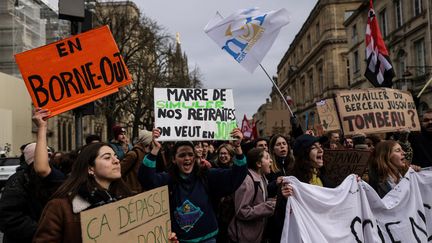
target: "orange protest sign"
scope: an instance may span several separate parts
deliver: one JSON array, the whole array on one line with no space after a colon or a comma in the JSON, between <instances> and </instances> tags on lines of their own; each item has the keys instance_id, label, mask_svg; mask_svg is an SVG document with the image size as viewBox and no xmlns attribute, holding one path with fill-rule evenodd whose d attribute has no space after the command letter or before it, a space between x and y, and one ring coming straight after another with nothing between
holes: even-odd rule
<instances>
[{"instance_id":1,"label":"orange protest sign","mask_svg":"<svg viewBox=\"0 0 432 243\"><path fill-rule=\"evenodd\" d=\"M59 114L103 97L118 91L118 88L131 83L132 79L114 40L114 39L107 25L57 42L15 55L16 60L29 93L35 106L50 110L52 116Z\"/></svg>"}]
</instances>

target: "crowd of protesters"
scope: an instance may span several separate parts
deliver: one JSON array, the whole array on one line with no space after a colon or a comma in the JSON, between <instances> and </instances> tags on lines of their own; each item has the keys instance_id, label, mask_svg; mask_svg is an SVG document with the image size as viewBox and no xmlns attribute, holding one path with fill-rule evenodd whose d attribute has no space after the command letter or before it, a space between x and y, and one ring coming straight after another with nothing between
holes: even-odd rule
<instances>
[{"instance_id":1,"label":"crowd of protesters","mask_svg":"<svg viewBox=\"0 0 432 243\"><path fill-rule=\"evenodd\" d=\"M172 232L169 237L172 242L279 242L283 227L287 198L293 195L293 188L283 180L283 176L294 176L302 182L318 186L334 188L338 185L326 176L324 156L325 150L340 149L344 150L357 149L371 151L367 176L362 176L376 191L381 198L395 187L410 167L416 171L432 166L432 110L426 110L421 118L421 132L415 133L407 130L395 131L390 134L355 134L348 137L334 130L325 136L315 136L312 130L303 131L294 117L291 122L293 129L289 137L277 133L268 138L258 138L251 140L244 137L240 129L234 129L231 134L233 141L201 141L158 142L159 130L141 130L137 139L131 145L125 128L120 126L113 127L114 138L105 144L97 134L86 137L86 145L78 150L67 153L54 152L47 144L47 110L37 109L32 119L38 129L37 142L22 146L22 163L15 174L9 178L3 190L0 201L0 229L4 234L2 242L82 242L79 212L107 204L164 185L168 185Z\"/></svg>"}]
</instances>

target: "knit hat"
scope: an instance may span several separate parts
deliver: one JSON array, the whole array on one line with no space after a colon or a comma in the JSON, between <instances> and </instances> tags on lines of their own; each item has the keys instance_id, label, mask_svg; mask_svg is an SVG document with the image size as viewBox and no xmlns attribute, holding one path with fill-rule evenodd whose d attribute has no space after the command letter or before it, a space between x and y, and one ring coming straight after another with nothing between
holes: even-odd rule
<instances>
[{"instance_id":1,"label":"knit hat","mask_svg":"<svg viewBox=\"0 0 432 243\"><path fill-rule=\"evenodd\" d=\"M114 135L114 139L117 139L118 136L123 133L126 133L126 131L123 127L116 125L117 126L113 126L112 130Z\"/></svg>"},{"instance_id":2,"label":"knit hat","mask_svg":"<svg viewBox=\"0 0 432 243\"><path fill-rule=\"evenodd\" d=\"M147 130L141 130L140 129L138 138L137 143L141 143L145 146L151 143L152 139L152 132Z\"/></svg>"},{"instance_id":3,"label":"knit hat","mask_svg":"<svg viewBox=\"0 0 432 243\"><path fill-rule=\"evenodd\" d=\"M325 143L328 139L326 136L318 137L312 136L308 134L304 134L296 138L293 148L294 155L300 155L301 151L303 151L307 149L317 142L321 143Z\"/></svg>"},{"instance_id":4,"label":"knit hat","mask_svg":"<svg viewBox=\"0 0 432 243\"><path fill-rule=\"evenodd\" d=\"M36 143L30 143L24 148L23 152L26 163L29 165L34 162L34 157L35 153Z\"/></svg>"}]
</instances>

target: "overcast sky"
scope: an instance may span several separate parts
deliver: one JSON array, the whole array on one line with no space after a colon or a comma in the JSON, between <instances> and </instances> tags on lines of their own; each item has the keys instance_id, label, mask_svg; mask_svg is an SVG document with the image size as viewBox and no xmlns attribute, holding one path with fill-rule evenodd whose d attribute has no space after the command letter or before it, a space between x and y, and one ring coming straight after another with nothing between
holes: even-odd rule
<instances>
[{"instance_id":1,"label":"overcast sky","mask_svg":"<svg viewBox=\"0 0 432 243\"><path fill-rule=\"evenodd\" d=\"M272 77L277 74L277 66L312 9L318 0L304 0L300 1L288 0L220 0L215 1L201 0L133 0L145 15L155 20L174 36L176 32L180 32L182 50L188 55L189 67L198 66L203 75L204 83L204 88L232 88L234 92L234 100L236 108L236 116L240 121L245 113L250 119L260 106L269 96L272 84L259 66L252 75L226 53L217 46L215 42L206 35L203 30L208 21L219 11L225 17L240 9L256 7L263 11L276 10L282 8L287 9L290 15L290 23L283 28L269 52L264 58L262 65Z\"/></svg>"},{"instance_id":2,"label":"overcast sky","mask_svg":"<svg viewBox=\"0 0 432 243\"><path fill-rule=\"evenodd\" d=\"M236 116L240 121L245 113L250 119L260 106L269 96L272 84L259 66L252 75L225 52L220 49L213 40L206 35L203 30L208 21L213 18L218 10L225 17L240 9L258 7L262 11L276 10L282 8L287 9L290 15L290 23L284 27L270 50L264 58L262 64L270 76L276 75L278 64L317 1L318 0L302 0L298 1L290 0L218 0L214 1L208 0L133 0L145 15L153 19L174 37L178 31L180 35L182 49L187 55L190 69L198 65L203 77L204 88L231 88L234 92L234 100L236 108ZM48 0L55 5L57 0Z\"/></svg>"}]
</instances>

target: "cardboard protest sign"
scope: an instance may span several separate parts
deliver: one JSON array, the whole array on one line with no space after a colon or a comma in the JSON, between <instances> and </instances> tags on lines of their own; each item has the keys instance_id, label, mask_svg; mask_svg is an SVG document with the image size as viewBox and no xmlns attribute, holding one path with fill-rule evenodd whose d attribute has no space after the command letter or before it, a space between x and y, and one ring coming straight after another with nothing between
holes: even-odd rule
<instances>
[{"instance_id":1,"label":"cardboard protest sign","mask_svg":"<svg viewBox=\"0 0 432 243\"><path fill-rule=\"evenodd\" d=\"M168 186L163 186L116 202L85 211L81 212L81 226L83 243L92 242L115 243L122 242L126 243L139 242L168 242L168 235L171 230L170 212L169 203Z\"/></svg>"},{"instance_id":2,"label":"cardboard protest sign","mask_svg":"<svg viewBox=\"0 0 432 243\"><path fill-rule=\"evenodd\" d=\"M33 102L34 106L50 110L53 116L80 106L118 91L119 87L126 85L132 82L131 77L109 29L107 25L54 43L15 55L16 61Z\"/></svg>"},{"instance_id":3,"label":"cardboard protest sign","mask_svg":"<svg viewBox=\"0 0 432 243\"><path fill-rule=\"evenodd\" d=\"M196 140L231 140L230 133L237 126L232 89L192 89L170 88L154 88L154 102L155 124L161 131L160 141Z\"/></svg>"},{"instance_id":4,"label":"cardboard protest sign","mask_svg":"<svg viewBox=\"0 0 432 243\"><path fill-rule=\"evenodd\" d=\"M326 176L330 181L335 182L338 186L349 174L356 174L361 177L366 172L368 165L368 161L372 151L364 150L358 150L351 149L347 150L324 150L324 161Z\"/></svg>"},{"instance_id":5,"label":"cardboard protest sign","mask_svg":"<svg viewBox=\"0 0 432 243\"><path fill-rule=\"evenodd\" d=\"M333 99L327 99L323 100L320 100L322 101L316 103L317 110L320 120L320 124L321 124L324 131L332 131L339 130L341 129L338 116L336 109L336 107Z\"/></svg>"},{"instance_id":6,"label":"cardboard protest sign","mask_svg":"<svg viewBox=\"0 0 432 243\"><path fill-rule=\"evenodd\" d=\"M344 133L347 135L359 132L368 133L380 133L396 131L398 129L409 129L412 131L420 131L420 126L417 112L411 93L403 91L385 88L376 88L372 89L363 89L340 91L336 93L336 101Z\"/></svg>"}]
</instances>

